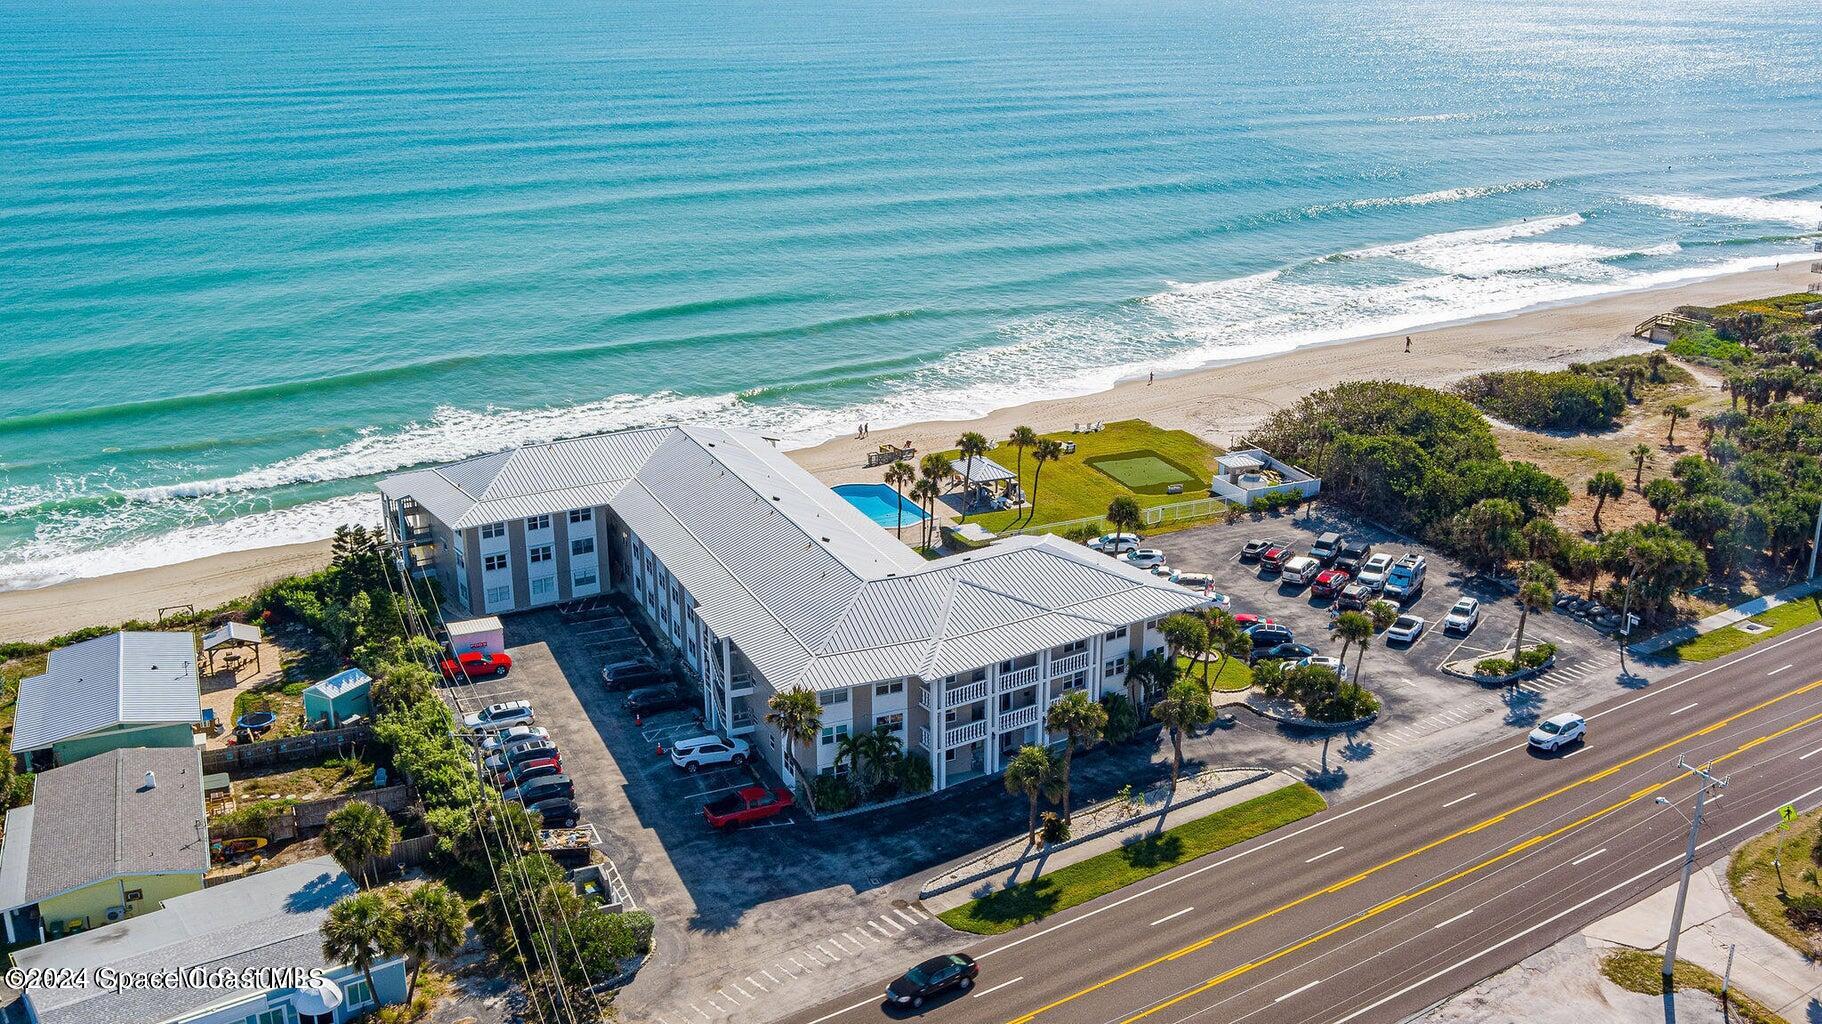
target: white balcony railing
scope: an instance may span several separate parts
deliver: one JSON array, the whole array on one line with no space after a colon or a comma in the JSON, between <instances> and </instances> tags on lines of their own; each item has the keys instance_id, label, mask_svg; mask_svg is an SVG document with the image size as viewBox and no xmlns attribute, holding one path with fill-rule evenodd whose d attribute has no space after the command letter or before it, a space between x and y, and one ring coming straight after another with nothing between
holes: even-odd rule
<instances>
[{"instance_id":1,"label":"white balcony railing","mask_svg":"<svg viewBox=\"0 0 1822 1024\"><path fill-rule=\"evenodd\" d=\"M736 696L746 695L752 693L754 688L753 678L749 673L735 672L732 677L732 694Z\"/></svg>"},{"instance_id":2,"label":"white balcony railing","mask_svg":"<svg viewBox=\"0 0 1822 1024\"><path fill-rule=\"evenodd\" d=\"M932 706L930 690L926 687L920 687L918 691L918 702L919 706L926 710L935 710Z\"/></svg>"},{"instance_id":3,"label":"white balcony railing","mask_svg":"<svg viewBox=\"0 0 1822 1024\"><path fill-rule=\"evenodd\" d=\"M988 694L987 681L976 682L949 688L944 695L944 709L954 708L967 703L985 699Z\"/></svg>"},{"instance_id":4,"label":"white balcony railing","mask_svg":"<svg viewBox=\"0 0 1822 1024\"><path fill-rule=\"evenodd\" d=\"M1050 666L1050 673L1053 678L1084 670L1090 665L1091 651L1083 651L1066 657L1052 659Z\"/></svg>"},{"instance_id":5,"label":"white balcony railing","mask_svg":"<svg viewBox=\"0 0 1822 1024\"><path fill-rule=\"evenodd\" d=\"M1033 684L1038 681L1039 669L1036 665L1011 672L1001 672L998 678L998 687L1001 692Z\"/></svg>"},{"instance_id":6,"label":"white balcony railing","mask_svg":"<svg viewBox=\"0 0 1822 1024\"><path fill-rule=\"evenodd\" d=\"M919 745L923 750L931 750L931 735L929 727L920 725L919 728Z\"/></svg>"},{"instance_id":7,"label":"white balcony railing","mask_svg":"<svg viewBox=\"0 0 1822 1024\"><path fill-rule=\"evenodd\" d=\"M1038 722L1040 709L1036 704L1000 713L998 719L997 730L1002 733L1025 728Z\"/></svg>"},{"instance_id":8,"label":"white balcony railing","mask_svg":"<svg viewBox=\"0 0 1822 1024\"><path fill-rule=\"evenodd\" d=\"M945 747L952 747L973 742L984 739L988 734L989 722L986 718L977 721L949 728L945 731Z\"/></svg>"}]
</instances>

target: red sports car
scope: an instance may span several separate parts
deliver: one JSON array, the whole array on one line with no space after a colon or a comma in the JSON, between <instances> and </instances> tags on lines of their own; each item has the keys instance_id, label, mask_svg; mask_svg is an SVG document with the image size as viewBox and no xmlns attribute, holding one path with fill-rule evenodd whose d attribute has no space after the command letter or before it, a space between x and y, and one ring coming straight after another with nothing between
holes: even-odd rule
<instances>
[{"instance_id":1,"label":"red sports car","mask_svg":"<svg viewBox=\"0 0 1822 1024\"><path fill-rule=\"evenodd\" d=\"M452 680L464 678L493 677L504 675L511 667L511 657L503 653L465 652L454 658L445 658L442 663L442 671L445 677Z\"/></svg>"},{"instance_id":2,"label":"red sports car","mask_svg":"<svg viewBox=\"0 0 1822 1024\"><path fill-rule=\"evenodd\" d=\"M1233 619L1237 626L1243 628L1257 623L1274 624L1273 619L1253 613L1240 613L1234 615Z\"/></svg>"},{"instance_id":3,"label":"red sports car","mask_svg":"<svg viewBox=\"0 0 1822 1024\"><path fill-rule=\"evenodd\" d=\"M758 822L787 811L795 803L792 794L784 788L772 790L762 786L749 786L704 805L703 812L708 822L715 828L722 829Z\"/></svg>"},{"instance_id":4,"label":"red sports car","mask_svg":"<svg viewBox=\"0 0 1822 1024\"><path fill-rule=\"evenodd\" d=\"M1341 569L1332 568L1323 571L1317 575L1312 585L1312 591L1316 596L1334 597L1351 579L1349 573Z\"/></svg>"}]
</instances>

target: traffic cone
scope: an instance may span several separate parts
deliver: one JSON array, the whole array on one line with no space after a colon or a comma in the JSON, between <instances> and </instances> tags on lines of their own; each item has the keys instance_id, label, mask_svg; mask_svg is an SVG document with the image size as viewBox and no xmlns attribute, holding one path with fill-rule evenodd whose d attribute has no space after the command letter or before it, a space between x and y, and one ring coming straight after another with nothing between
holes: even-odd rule
<instances>
[{"instance_id":1,"label":"traffic cone","mask_svg":"<svg viewBox=\"0 0 1822 1024\"><path fill-rule=\"evenodd\" d=\"M635 712L635 727L642 727L642 714Z\"/></svg>"},{"instance_id":2,"label":"traffic cone","mask_svg":"<svg viewBox=\"0 0 1822 1024\"><path fill-rule=\"evenodd\" d=\"M662 741L659 741L656 748L657 755L661 757L666 753Z\"/></svg>"}]
</instances>

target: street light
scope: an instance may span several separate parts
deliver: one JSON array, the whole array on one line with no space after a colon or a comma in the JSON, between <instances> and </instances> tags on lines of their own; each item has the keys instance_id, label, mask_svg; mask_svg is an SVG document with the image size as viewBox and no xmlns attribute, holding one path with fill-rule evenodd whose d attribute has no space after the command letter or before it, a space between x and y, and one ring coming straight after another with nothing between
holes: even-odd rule
<instances>
[{"instance_id":1,"label":"street light","mask_svg":"<svg viewBox=\"0 0 1822 1024\"><path fill-rule=\"evenodd\" d=\"M1662 967L1662 971L1666 992L1673 991L1672 981L1677 948L1689 885L1696 859L1699 831L1710 788L1725 789L1727 781L1712 775L1703 768L1689 766L1680 756L1678 766L1701 781L1693 813L1690 819L1691 826ZM1655 802L1662 805L1669 805L1669 799L1659 796Z\"/></svg>"}]
</instances>

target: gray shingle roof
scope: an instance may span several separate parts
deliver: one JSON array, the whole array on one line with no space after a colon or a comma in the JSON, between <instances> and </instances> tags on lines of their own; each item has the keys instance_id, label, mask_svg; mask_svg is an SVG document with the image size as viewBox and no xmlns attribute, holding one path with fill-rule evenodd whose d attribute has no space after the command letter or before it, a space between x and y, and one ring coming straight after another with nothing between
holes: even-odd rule
<instances>
[{"instance_id":1,"label":"gray shingle roof","mask_svg":"<svg viewBox=\"0 0 1822 1024\"><path fill-rule=\"evenodd\" d=\"M194 748L127 748L102 754L36 775L31 826L22 835L9 832L5 840L0 881L9 881L21 858L25 858L23 884L11 906L26 905L116 876L207 871L209 863L208 844L195 825L204 815L200 755ZM156 786L147 790L143 780L147 771L155 772Z\"/></svg>"},{"instance_id":2,"label":"gray shingle roof","mask_svg":"<svg viewBox=\"0 0 1822 1024\"><path fill-rule=\"evenodd\" d=\"M188 632L122 632L57 649L49 655L46 674L21 680L11 748L15 753L41 748L65 739L124 724L153 724L191 722L200 720L200 696L194 636Z\"/></svg>"},{"instance_id":3,"label":"gray shingle roof","mask_svg":"<svg viewBox=\"0 0 1822 1024\"><path fill-rule=\"evenodd\" d=\"M327 856L277 868L166 901L161 910L15 953L18 965L42 968L91 968L110 966L126 971L181 969L194 966L215 969L325 967L318 930L332 903L357 889L351 879ZM39 989L26 992L41 1024L144 1024L176 1018L236 994L230 989L131 990L115 993L92 988Z\"/></svg>"}]
</instances>

